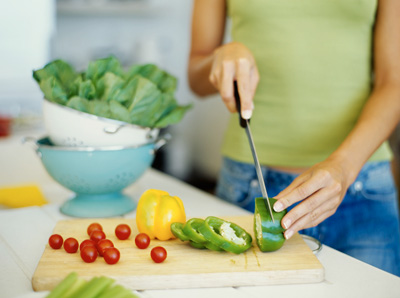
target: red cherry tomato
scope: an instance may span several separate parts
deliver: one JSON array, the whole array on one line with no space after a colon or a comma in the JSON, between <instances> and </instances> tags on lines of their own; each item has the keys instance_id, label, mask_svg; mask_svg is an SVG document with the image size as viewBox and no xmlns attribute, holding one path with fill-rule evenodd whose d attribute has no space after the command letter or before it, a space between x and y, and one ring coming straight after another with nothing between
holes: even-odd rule
<instances>
[{"instance_id":1,"label":"red cherry tomato","mask_svg":"<svg viewBox=\"0 0 400 298\"><path fill-rule=\"evenodd\" d=\"M151 250L151 257L155 263L160 263L164 261L166 259L167 255L167 251L163 247L159 246L155 247Z\"/></svg>"},{"instance_id":2,"label":"red cherry tomato","mask_svg":"<svg viewBox=\"0 0 400 298\"><path fill-rule=\"evenodd\" d=\"M150 243L150 238L147 234L143 233L139 233L135 238L135 242L136 246L140 249L144 249L148 247Z\"/></svg>"},{"instance_id":3,"label":"red cherry tomato","mask_svg":"<svg viewBox=\"0 0 400 298\"><path fill-rule=\"evenodd\" d=\"M96 243L101 240L106 238L106 236L104 232L99 230L94 230L90 235L90 240L94 241Z\"/></svg>"},{"instance_id":4,"label":"red cherry tomato","mask_svg":"<svg viewBox=\"0 0 400 298\"><path fill-rule=\"evenodd\" d=\"M103 256L104 250L111 247L114 247L114 245L112 241L108 239L101 239L96 245L98 251L100 256Z\"/></svg>"},{"instance_id":5,"label":"red cherry tomato","mask_svg":"<svg viewBox=\"0 0 400 298\"><path fill-rule=\"evenodd\" d=\"M98 230L103 231L103 230L102 226L98 223L92 223L88 226L87 231L87 235L88 233L89 237L94 230Z\"/></svg>"},{"instance_id":6,"label":"red cherry tomato","mask_svg":"<svg viewBox=\"0 0 400 298\"><path fill-rule=\"evenodd\" d=\"M117 226L115 230L115 233L118 239L123 240L124 240L128 239L131 233L131 231L130 227L126 224L121 224Z\"/></svg>"},{"instance_id":7,"label":"red cherry tomato","mask_svg":"<svg viewBox=\"0 0 400 298\"><path fill-rule=\"evenodd\" d=\"M85 240L81 242L80 246L80 250L84 250L82 249L87 246L91 246L96 247L96 243L92 240L88 239L85 239Z\"/></svg>"},{"instance_id":8,"label":"red cherry tomato","mask_svg":"<svg viewBox=\"0 0 400 298\"><path fill-rule=\"evenodd\" d=\"M63 239L61 235L57 234L54 234L49 237L49 242L48 240L50 247L52 247L54 249L60 249L62 247L63 243Z\"/></svg>"},{"instance_id":9,"label":"red cherry tomato","mask_svg":"<svg viewBox=\"0 0 400 298\"><path fill-rule=\"evenodd\" d=\"M83 261L87 263L91 263L95 261L97 259L98 253L98 252L95 246L92 246L88 245L84 247L83 248L80 252L81 257Z\"/></svg>"},{"instance_id":10,"label":"red cherry tomato","mask_svg":"<svg viewBox=\"0 0 400 298\"><path fill-rule=\"evenodd\" d=\"M77 240L76 239L71 237L72 238L67 238L64 242L64 247L65 251L69 253L73 253L77 252L78 248L79 248L79 244Z\"/></svg>"},{"instance_id":11,"label":"red cherry tomato","mask_svg":"<svg viewBox=\"0 0 400 298\"><path fill-rule=\"evenodd\" d=\"M105 260L107 264L114 264L118 262L120 258L120 253L118 249L114 247L108 247L110 248L106 248L103 253L104 260Z\"/></svg>"}]
</instances>

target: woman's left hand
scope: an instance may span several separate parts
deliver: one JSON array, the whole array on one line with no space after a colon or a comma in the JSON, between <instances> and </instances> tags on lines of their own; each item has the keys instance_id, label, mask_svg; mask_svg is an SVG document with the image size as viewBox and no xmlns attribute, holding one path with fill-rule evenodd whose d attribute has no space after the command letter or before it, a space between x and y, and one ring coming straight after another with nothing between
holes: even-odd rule
<instances>
[{"instance_id":1,"label":"woman's left hand","mask_svg":"<svg viewBox=\"0 0 400 298\"><path fill-rule=\"evenodd\" d=\"M273 206L274 210L278 212L289 207L298 201L300 203L287 213L282 220L281 224L286 230L284 234L287 240L295 233L303 229L316 226L324 220L335 213L343 199L348 187L350 186L348 171L340 163L333 159L328 159L315 165L300 175L285 189L275 197L278 201Z\"/></svg>"}]
</instances>

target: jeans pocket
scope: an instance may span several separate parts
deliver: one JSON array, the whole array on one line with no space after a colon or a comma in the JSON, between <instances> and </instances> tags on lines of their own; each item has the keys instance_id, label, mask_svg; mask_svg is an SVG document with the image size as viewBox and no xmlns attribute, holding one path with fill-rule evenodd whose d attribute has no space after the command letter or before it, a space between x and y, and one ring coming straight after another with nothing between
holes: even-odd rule
<instances>
[{"instance_id":1,"label":"jeans pocket","mask_svg":"<svg viewBox=\"0 0 400 298\"><path fill-rule=\"evenodd\" d=\"M366 169L366 171L359 180L357 180L354 184L355 189L360 191L361 193L366 199L380 201L390 201L397 197L397 191L392 174L389 162L379 162Z\"/></svg>"}]
</instances>

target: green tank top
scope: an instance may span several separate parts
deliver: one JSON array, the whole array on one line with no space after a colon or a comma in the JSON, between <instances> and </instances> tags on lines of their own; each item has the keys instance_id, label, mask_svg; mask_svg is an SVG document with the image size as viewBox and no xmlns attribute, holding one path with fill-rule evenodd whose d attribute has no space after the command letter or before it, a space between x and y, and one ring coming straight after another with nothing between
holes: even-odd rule
<instances>
[{"instance_id":1,"label":"green tank top","mask_svg":"<svg viewBox=\"0 0 400 298\"><path fill-rule=\"evenodd\" d=\"M273 166L308 167L327 158L341 143L353 128L372 89L372 31L374 24L378 0L228 0L228 15L231 20L232 40L241 42L249 48L254 55L260 75L260 79L254 99L255 109L250 123L259 159L262 164ZM240 127L237 114L231 114L222 147L222 154L239 161L253 162L245 130ZM373 155L369 160L389 160L392 156L390 148L386 141Z\"/></svg>"}]
</instances>

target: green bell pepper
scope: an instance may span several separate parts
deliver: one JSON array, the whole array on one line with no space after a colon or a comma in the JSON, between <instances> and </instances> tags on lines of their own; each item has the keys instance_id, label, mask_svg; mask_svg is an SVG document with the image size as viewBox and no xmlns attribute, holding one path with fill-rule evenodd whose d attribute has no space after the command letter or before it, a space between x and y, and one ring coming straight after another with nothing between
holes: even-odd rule
<instances>
[{"instance_id":1,"label":"green bell pepper","mask_svg":"<svg viewBox=\"0 0 400 298\"><path fill-rule=\"evenodd\" d=\"M193 247L200 248L207 248L211 250L218 251L222 251L222 249L212 243L205 238L199 230L202 225L204 224L204 220L202 219L197 218L193 218L189 220L188 220L184 226L182 230L182 231L187 238L189 238L191 246Z\"/></svg>"},{"instance_id":2,"label":"green bell pepper","mask_svg":"<svg viewBox=\"0 0 400 298\"><path fill-rule=\"evenodd\" d=\"M251 247L252 243L252 236L239 226L235 224L213 216L209 216L199 228L199 232L211 243L220 248L226 251L234 253L239 254L245 251Z\"/></svg>"},{"instance_id":3,"label":"green bell pepper","mask_svg":"<svg viewBox=\"0 0 400 298\"><path fill-rule=\"evenodd\" d=\"M193 218L189 220L188 220L184 226L182 232L192 241L201 244L206 243L207 241L203 235L199 232L199 228L203 225L204 221L203 219L197 218Z\"/></svg>"},{"instance_id":4,"label":"green bell pepper","mask_svg":"<svg viewBox=\"0 0 400 298\"><path fill-rule=\"evenodd\" d=\"M182 241L189 241L190 246L195 247L193 248L203 249L207 248L205 245L205 243L198 243L191 240L183 231L184 224L180 222L173 222L171 225L171 231L174 236ZM203 220L201 219L196 219L196 222L199 221ZM197 230L192 232L198 234ZM201 237L201 235L199 235L197 236ZM190 227L193 228L193 226Z\"/></svg>"},{"instance_id":5,"label":"green bell pepper","mask_svg":"<svg viewBox=\"0 0 400 298\"><path fill-rule=\"evenodd\" d=\"M206 249L206 248L203 244L197 243L193 241L189 240L189 242L190 246L191 246L198 249Z\"/></svg>"},{"instance_id":6,"label":"green bell pepper","mask_svg":"<svg viewBox=\"0 0 400 298\"><path fill-rule=\"evenodd\" d=\"M203 243L197 243L191 240L189 242L190 246L191 246L198 249L206 249L206 248L210 250L217 251L222 251L224 250L220 248L209 242Z\"/></svg>"},{"instance_id":7,"label":"green bell pepper","mask_svg":"<svg viewBox=\"0 0 400 298\"><path fill-rule=\"evenodd\" d=\"M281 225L281 221L284 216L287 212L286 209L280 212L276 212L272 210L273 217L275 222L272 221L269 211L265 203L264 198L260 197L255 199L254 227L254 233L256 238L256 242L261 251L264 252L276 251L282 247L285 241L284 233L285 229ZM273 198L269 198L271 208L277 200Z\"/></svg>"},{"instance_id":8,"label":"green bell pepper","mask_svg":"<svg viewBox=\"0 0 400 298\"><path fill-rule=\"evenodd\" d=\"M183 232L183 230L184 224L180 222L175 222L170 225L171 231L174 236L182 241L187 241L191 239Z\"/></svg>"},{"instance_id":9,"label":"green bell pepper","mask_svg":"<svg viewBox=\"0 0 400 298\"><path fill-rule=\"evenodd\" d=\"M216 245L211 242L208 241L202 245L206 246L204 247L210 250L217 251L223 251L223 249Z\"/></svg>"}]
</instances>

